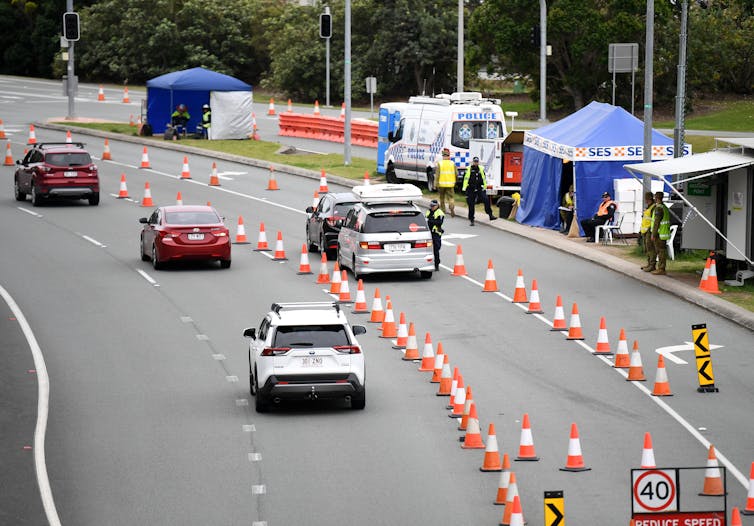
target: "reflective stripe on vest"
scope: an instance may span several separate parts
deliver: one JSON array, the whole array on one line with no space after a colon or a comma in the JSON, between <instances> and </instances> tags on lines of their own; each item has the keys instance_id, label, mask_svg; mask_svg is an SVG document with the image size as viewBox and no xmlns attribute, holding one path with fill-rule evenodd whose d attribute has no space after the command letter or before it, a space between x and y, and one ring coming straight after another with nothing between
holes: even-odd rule
<instances>
[{"instance_id":1,"label":"reflective stripe on vest","mask_svg":"<svg viewBox=\"0 0 754 526\"><path fill-rule=\"evenodd\" d=\"M642 221L640 231L643 234L650 230L652 224L652 220L654 208L655 204L654 203L644 210L642 217Z\"/></svg>"},{"instance_id":2,"label":"reflective stripe on vest","mask_svg":"<svg viewBox=\"0 0 754 526\"><path fill-rule=\"evenodd\" d=\"M443 159L438 164L438 170L437 187L454 187L456 182L456 176L455 165L452 161Z\"/></svg>"}]
</instances>

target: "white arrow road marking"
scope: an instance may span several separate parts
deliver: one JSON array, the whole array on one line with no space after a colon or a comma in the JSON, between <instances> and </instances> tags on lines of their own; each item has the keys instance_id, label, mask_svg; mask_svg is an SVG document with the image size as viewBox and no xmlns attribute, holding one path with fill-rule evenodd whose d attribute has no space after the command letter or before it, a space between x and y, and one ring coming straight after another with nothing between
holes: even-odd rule
<instances>
[{"instance_id":1,"label":"white arrow road marking","mask_svg":"<svg viewBox=\"0 0 754 526\"><path fill-rule=\"evenodd\" d=\"M450 234L444 234L443 237L443 241L447 239L466 239L471 238L478 237L478 235L472 234L452 233L448 233Z\"/></svg>"},{"instance_id":2,"label":"white arrow road marking","mask_svg":"<svg viewBox=\"0 0 754 526\"><path fill-rule=\"evenodd\" d=\"M676 345L657 348L655 352L662 355L665 358L677 364L683 365L689 363L684 360L673 355L673 353L681 351L693 351L694 347L692 342L686 342L681 345ZM710 344L710 350L718 349L724 347L721 345Z\"/></svg>"}]
</instances>

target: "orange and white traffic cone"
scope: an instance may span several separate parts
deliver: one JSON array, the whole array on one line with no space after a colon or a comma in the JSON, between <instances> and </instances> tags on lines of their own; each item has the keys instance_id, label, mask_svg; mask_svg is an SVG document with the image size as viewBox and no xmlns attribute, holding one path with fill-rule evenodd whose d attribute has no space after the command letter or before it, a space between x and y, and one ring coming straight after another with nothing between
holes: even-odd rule
<instances>
[{"instance_id":1,"label":"orange and white traffic cone","mask_svg":"<svg viewBox=\"0 0 754 526\"><path fill-rule=\"evenodd\" d=\"M393 312L392 303L390 299L386 299L386 304L385 316L381 328L382 334L379 336L382 338L397 338L397 328Z\"/></svg>"},{"instance_id":2,"label":"orange and white traffic cone","mask_svg":"<svg viewBox=\"0 0 754 526\"><path fill-rule=\"evenodd\" d=\"M524 280L523 274L521 269L518 269L513 298L512 303L527 303L527 297Z\"/></svg>"},{"instance_id":3,"label":"orange and white traffic cone","mask_svg":"<svg viewBox=\"0 0 754 526\"><path fill-rule=\"evenodd\" d=\"M430 380L430 383L440 383L441 376L442 372L443 364L447 362L449 358L444 352L442 342L438 342L437 352L435 358L433 370L433 374Z\"/></svg>"},{"instance_id":4,"label":"orange and white traffic cone","mask_svg":"<svg viewBox=\"0 0 754 526\"><path fill-rule=\"evenodd\" d=\"M273 261L284 261L288 259L286 256L283 241L282 231L278 231L277 238L274 255L273 256Z\"/></svg>"},{"instance_id":5,"label":"orange and white traffic cone","mask_svg":"<svg viewBox=\"0 0 754 526\"><path fill-rule=\"evenodd\" d=\"M251 136L253 140L259 140L258 130L256 118L254 112L252 112L252 136Z\"/></svg>"},{"instance_id":6,"label":"orange and white traffic cone","mask_svg":"<svg viewBox=\"0 0 754 526\"><path fill-rule=\"evenodd\" d=\"M498 505L505 505L508 490L510 483L511 474L509 457L507 453L503 453L502 470L499 478L498 487L495 500L494 500L493 504Z\"/></svg>"},{"instance_id":7,"label":"orange and white traffic cone","mask_svg":"<svg viewBox=\"0 0 754 526\"><path fill-rule=\"evenodd\" d=\"M446 407L446 409L452 409L452 401L454 400L457 390L460 379L461 385L463 385L462 380L462 376L459 371L458 367L453 367L453 373L451 382L450 397L449 403Z\"/></svg>"},{"instance_id":8,"label":"orange and white traffic cone","mask_svg":"<svg viewBox=\"0 0 754 526\"><path fill-rule=\"evenodd\" d=\"M319 192L315 190L313 196L312 205L311 205L313 209L316 209L319 203Z\"/></svg>"},{"instance_id":9,"label":"orange and white traffic cone","mask_svg":"<svg viewBox=\"0 0 754 526\"><path fill-rule=\"evenodd\" d=\"M28 137L27 144L36 144L37 142L34 125L33 124L29 126L29 135Z\"/></svg>"},{"instance_id":10,"label":"orange and white traffic cone","mask_svg":"<svg viewBox=\"0 0 754 526\"><path fill-rule=\"evenodd\" d=\"M474 403L473 396L473 392L471 386L467 384L465 392L465 401L460 423L458 427L458 431L466 431L468 426L468 420L470 412L471 404ZM459 441L463 442L464 436L459 437Z\"/></svg>"},{"instance_id":11,"label":"orange and white traffic cone","mask_svg":"<svg viewBox=\"0 0 754 526\"><path fill-rule=\"evenodd\" d=\"M644 374L641 357L638 346L638 341L634 340L633 348L630 357L630 361L627 379L627 381L646 381L646 378Z\"/></svg>"},{"instance_id":12,"label":"orange and white traffic cone","mask_svg":"<svg viewBox=\"0 0 754 526\"><path fill-rule=\"evenodd\" d=\"M297 272L298 275L302 275L313 274L310 264L306 244L302 244L302 248L300 258L300 262L299 269Z\"/></svg>"},{"instance_id":13,"label":"orange and white traffic cone","mask_svg":"<svg viewBox=\"0 0 754 526\"><path fill-rule=\"evenodd\" d=\"M434 369L434 363L435 359L434 348L431 339L430 333L426 332L425 342L422 354L421 361L418 371L423 372L432 372Z\"/></svg>"},{"instance_id":14,"label":"orange and white traffic cone","mask_svg":"<svg viewBox=\"0 0 754 526\"><path fill-rule=\"evenodd\" d=\"M513 500L512 505L512 511L509 524L511 526L524 526L525 524L522 508L519 495L516 495Z\"/></svg>"},{"instance_id":15,"label":"orange and white traffic cone","mask_svg":"<svg viewBox=\"0 0 754 526\"><path fill-rule=\"evenodd\" d=\"M740 512L744 515L754 515L754 462L752 462L750 469L750 473L747 498L745 508Z\"/></svg>"},{"instance_id":16,"label":"orange and white traffic cone","mask_svg":"<svg viewBox=\"0 0 754 526\"><path fill-rule=\"evenodd\" d=\"M379 288L375 288L375 291L372 303L371 314L369 321L371 323L382 323L384 319L385 314L382 305Z\"/></svg>"},{"instance_id":17,"label":"orange and white traffic cone","mask_svg":"<svg viewBox=\"0 0 754 526\"><path fill-rule=\"evenodd\" d=\"M178 191L176 197L176 206L182 206L183 204L182 195L180 191Z\"/></svg>"},{"instance_id":18,"label":"orange and white traffic cone","mask_svg":"<svg viewBox=\"0 0 754 526\"><path fill-rule=\"evenodd\" d=\"M292 113L292 102L290 98L287 101L287 113Z\"/></svg>"},{"instance_id":19,"label":"orange and white traffic cone","mask_svg":"<svg viewBox=\"0 0 754 526\"><path fill-rule=\"evenodd\" d=\"M320 110L318 100L315 100L313 114L317 116L321 115L320 114Z\"/></svg>"},{"instance_id":20,"label":"orange and white traffic cone","mask_svg":"<svg viewBox=\"0 0 754 526\"><path fill-rule=\"evenodd\" d=\"M463 443L461 444L461 448L466 449L485 449L485 445L482 439L479 420L477 414L476 406L473 402L470 407L467 428Z\"/></svg>"},{"instance_id":21,"label":"orange and white traffic cone","mask_svg":"<svg viewBox=\"0 0 754 526\"><path fill-rule=\"evenodd\" d=\"M346 106L344 101L341 105L341 108L339 118L341 119L345 119L345 114Z\"/></svg>"},{"instance_id":22,"label":"orange and white traffic cone","mask_svg":"<svg viewBox=\"0 0 754 526\"><path fill-rule=\"evenodd\" d=\"M275 191L276 190L280 190L277 183L275 173L274 167L271 165L269 167L269 174L268 185L266 189L267 190Z\"/></svg>"},{"instance_id":23,"label":"orange and white traffic cone","mask_svg":"<svg viewBox=\"0 0 754 526\"><path fill-rule=\"evenodd\" d=\"M450 396L453 378L451 372L448 355L446 354L443 362L443 366L440 378L438 389L435 396Z\"/></svg>"},{"instance_id":24,"label":"orange and white traffic cone","mask_svg":"<svg viewBox=\"0 0 754 526\"><path fill-rule=\"evenodd\" d=\"M216 162L212 162L212 168L210 177L209 186L221 186L217 172L217 167Z\"/></svg>"},{"instance_id":25,"label":"orange and white traffic cone","mask_svg":"<svg viewBox=\"0 0 754 526\"><path fill-rule=\"evenodd\" d=\"M242 216L239 216L238 220L236 237L235 238L234 244L250 244L247 238L245 231L244 221Z\"/></svg>"},{"instance_id":26,"label":"orange and white traffic cone","mask_svg":"<svg viewBox=\"0 0 754 526\"><path fill-rule=\"evenodd\" d=\"M150 169L151 167L148 155L148 151L146 146L144 146L142 155L141 159L141 163L139 167L141 169Z\"/></svg>"},{"instance_id":27,"label":"orange and white traffic cone","mask_svg":"<svg viewBox=\"0 0 754 526\"><path fill-rule=\"evenodd\" d=\"M0 139L6 139L7 137L6 132L5 134L4 124L2 119L0 119Z\"/></svg>"},{"instance_id":28,"label":"orange and white traffic cone","mask_svg":"<svg viewBox=\"0 0 754 526\"><path fill-rule=\"evenodd\" d=\"M663 355L659 355L658 360L655 383L651 394L654 396L672 396L666 369Z\"/></svg>"},{"instance_id":29,"label":"orange and white traffic cone","mask_svg":"<svg viewBox=\"0 0 754 526\"><path fill-rule=\"evenodd\" d=\"M559 294L556 298L556 304L553 319L553 323L551 331L560 331L567 330L563 306L562 299Z\"/></svg>"},{"instance_id":30,"label":"orange and white traffic cone","mask_svg":"<svg viewBox=\"0 0 754 526\"><path fill-rule=\"evenodd\" d=\"M367 306L363 280L359 278L357 285L357 289L354 307L351 312L355 314L366 314L370 312Z\"/></svg>"},{"instance_id":31,"label":"orange and white traffic cone","mask_svg":"<svg viewBox=\"0 0 754 526\"><path fill-rule=\"evenodd\" d=\"M518 461L538 461L539 459L536 455L528 412L523 415L521 434L520 439L519 453L515 460Z\"/></svg>"},{"instance_id":32,"label":"orange and white traffic cone","mask_svg":"<svg viewBox=\"0 0 754 526\"><path fill-rule=\"evenodd\" d=\"M652 443L651 435L649 432L645 432L643 448L642 452L641 463L640 467L643 469L651 469L656 467L655 458Z\"/></svg>"},{"instance_id":33,"label":"orange and white traffic cone","mask_svg":"<svg viewBox=\"0 0 754 526\"><path fill-rule=\"evenodd\" d=\"M462 375L459 374L455 392L451 400L450 412L448 416L451 418L462 418L465 407L466 397L466 390L463 384Z\"/></svg>"},{"instance_id":34,"label":"orange and white traffic cone","mask_svg":"<svg viewBox=\"0 0 754 526\"><path fill-rule=\"evenodd\" d=\"M418 360L419 358L418 344L416 336L415 327L413 322L410 322L408 327L406 344L404 352L403 360L408 361Z\"/></svg>"},{"instance_id":35,"label":"orange and white traffic cone","mask_svg":"<svg viewBox=\"0 0 754 526\"><path fill-rule=\"evenodd\" d=\"M341 270L341 282L339 294L338 303L342 303L346 304L348 303L352 303L347 274L345 270Z\"/></svg>"},{"instance_id":36,"label":"orange and white traffic cone","mask_svg":"<svg viewBox=\"0 0 754 526\"><path fill-rule=\"evenodd\" d=\"M329 284L330 282L329 272L327 264L327 259L326 252L322 251L321 258L320 268L316 283L319 284Z\"/></svg>"},{"instance_id":37,"label":"orange and white traffic cone","mask_svg":"<svg viewBox=\"0 0 754 526\"><path fill-rule=\"evenodd\" d=\"M565 467L559 469L562 471L586 471L592 469L585 466L581 449L577 425L572 422L571 427L568 449L567 459Z\"/></svg>"},{"instance_id":38,"label":"orange and white traffic cone","mask_svg":"<svg viewBox=\"0 0 754 526\"><path fill-rule=\"evenodd\" d=\"M630 357L628 349L626 336L624 328L620 328L619 339L617 346L616 352L614 357L614 361L613 368L629 368L630 364Z\"/></svg>"},{"instance_id":39,"label":"orange and white traffic cone","mask_svg":"<svg viewBox=\"0 0 754 526\"><path fill-rule=\"evenodd\" d=\"M613 354L610 347L608 335L606 327L606 321L604 316L600 318L600 323L594 355L611 355Z\"/></svg>"},{"instance_id":40,"label":"orange and white traffic cone","mask_svg":"<svg viewBox=\"0 0 754 526\"><path fill-rule=\"evenodd\" d=\"M276 113L275 109L274 100L273 98L270 98L267 115L275 115Z\"/></svg>"},{"instance_id":41,"label":"orange and white traffic cone","mask_svg":"<svg viewBox=\"0 0 754 526\"><path fill-rule=\"evenodd\" d=\"M567 336L567 340L583 340L584 338L579 315L577 303L574 303L572 309L569 327Z\"/></svg>"},{"instance_id":42,"label":"orange and white traffic cone","mask_svg":"<svg viewBox=\"0 0 754 526\"><path fill-rule=\"evenodd\" d=\"M719 289L716 268L716 263L714 258L711 258L709 274L708 278L705 285L704 291L713 294L720 294L721 292Z\"/></svg>"},{"instance_id":43,"label":"orange and white traffic cone","mask_svg":"<svg viewBox=\"0 0 754 526\"><path fill-rule=\"evenodd\" d=\"M493 265L491 258L488 262L488 269L487 267L485 282L483 287L482 292L495 292L499 291L496 280Z\"/></svg>"},{"instance_id":44,"label":"orange and white traffic cone","mask_svg":"<svg viewBox=\"0 0 754 526\"><path fill-rule=\"evenodd\" d=\"M701 278L700 283L698 288L702 290L707 290L707 282L709 275L711 264L712 258L707 256L704 269Z\"/></svg>"},{"instance_id":45,"label":"orange and white traffic cone","mask_svg":"<svg viewBox=\"0 0 754 526\"><path fill-rule=\"evenodd\" d=\"M365 170L364 174L363 185L365 186L369 186L370 184L370 178L369 171L367 170Z\"/></svg>"},{"instance_id":46,"label":"orange and white traffic cone","mask_svg":"<svg viewBox=\"0 0 754 526\"><path fill-rule=\"evenodd\" d=\"M406 348L408 340L408 329L404 312L400 312L396 339L395 343L391 348L398 350L402 350Z\"/></svg>"},{"instance_id":47,"label":"orange and white traffic cone","mask_svg":"<svg viewBox=\"0 0 754 526\"><path fill-rule=\"evenodd\" d=\"M104 148L103 153L101 157L101 160L112 160L111 152L110 149L109 144L109 140L106 138L104 142Z\"/></svg>"},{"instance_id":48,"label":"orange and white traffic cone","mask_svg":"<svg viewBox=\"0 0 754 526\"><path fill-rule=\"evenodd\" d=\"M490 423L488 429L487 445L486 446L485 453L482 466L480 467L480 471L485 472L495 472L502 471L502 465L495 431L495 427L493 423Z\"/></svg>"},{"instance_id":49,"label":"orange and white traffic cone","mask_svg":"<svg viewBox=\"0 0 754 526\"><path fill-rule=\"evenodd\" d=\"M181 177L182 181L184 179L191 179L190 169L189 166L188 157L184 155L182 166Z\"/></svg>"},{"instance_id":50,"label":"orange and white traffic cone","mask_svg":"<svg viewBox=\"0 0 754 526\"><path fill-rule=\"evenodd\" d=\"M527 311L527 314L542 313L544 312L541 305L537 284L537 280L535 278L532 282L531 295Z\"/></svg>"},{"instance_id":51,"label":"orange and white traffic cone","mask_svg":"<svg viewBox=\"0 0 754 526\"><path fill-rule=\"evenodd\" d=\"M456 250L456 258L453 271L451 275L456 276L463 276L467 275L467 272L465 266L461 245L459 244Z\"/></svg>"},{"instance_id":52,"label":"orange and white traffic cone","mask_svg":"<svg viewBox=\"0 0 754 526\"><path fill-rule=\"evenodd\" d=\"M124 173L121 174L121 175L119 191L117 198L120 199L128 198L129 197L126 183L126 177Z\"/></svg>"},{"instance_id":53,"label":"orange and white traffic cone","mask_svg":"<svg viewBox=\"0 0 754 526\"><path fill-rule=\"evenodd\" d=\"M504 526L511 526L511 520L513 513L514 500L518 499L520 505L520 495L519 495L516 477L514 472L510 472L508 489L506 497L505 507L502 520L500 524Z\"/></svg>"},{"instance_id":54,"label":"orange and white traffic cone","mask_svg":"<svg viewBox=\"0 0 754 526\"><path fill-rule=\"evenodd\" d=\"M150 207L154 206L154 204L151 193L149 182L145 182L144 195L141 204L142 207Z\"/></svg>"},{"instance_id":55,"label":"orange and white traffic cone","mask_svg":"<svg viewBox=\"0 0 754 526\"><path fill-rule=\"evenodd\" d=\"M339 263L340 262L336 261L332 272L332 276L330 282L331 286L329 292L331 294L339 294L340 290L341 282L341 275Z\"/></svg>"},{"instance_id":56,"label":"orange and white traffic cone","mask_svg":"<svg viewBox=\"0 0 754 526\"><path fill-rule=\"evenodd\" d=\"M744 512L739 512L739 508L737 507L732 507L730 526L742 526L741 514L748 514Z\"/></svg>"},{"instance_id":57,"label":"orange and white traffic cone","mask_svg":"<svg viewBox=\"0 0 754 526\"><path fill-rule=\"evenodd\" d=\"M128 88L127 86L124 86L122 99L122 103L128 104L129 102L130 104L130 100Z\"/></svg>"},{"instance_id":58,"label":"orange and white traffic cone","mask_svg":"<svg viewBox=\"0 0 754 526\"><path fill-rule=\"evenodd\" d=\"M699 493L700 496L721 496L725 495L725 491L722 480L718 462L715 452L714 446L710 444L709 448L707 464L702 492Z\"/></svg>"},{"instance_id":59,"label":"orange and white traffic cone","mask_svg":"<svg viewBox=\"0 0 754 526\"><path fill-rule=\"evenodd\" d=\"M68 144L72 144L72 136L70 130L67 130L66 132L66 136L65 143Z\"/></svg>"},{"instance_id":60,"label":"orange and white traffic cone","mask_svg":"<svg viewBox=\"0 0 754 526\"><path fill-rule=\"evenodd\" d=\"M254 251L270 251L266 235L264 223L260 223L260 228L258 236L258 240L257 245Z\"/></svg>"},{"instance_id":61,"label":"orange and white traffic cone","mask_svg":"<svg viewBox=\"0 0 754 526\"><path fill-rule=\"evenodd\" d=\"M11 145L10 141L7 141L6 146L6 152L4 162L4 166L13 166L14 164L12 156Z\"/></svg>"},{"instance_id":62,"label":"orange and white traffic cone","mask_svg":"<svg viewBox=\"0 0 754 526\"><path fill-rule=\"evenodd\" d=\"M105 97L104 92L102 85L99 85L99 87L97 99L99 101L105 101Z\"/></svg>"},{"instance_id":63,"label":"orange and white traffic cone","mask_svg":"<svg viewBox=\"0 0 754 526\"><path fill-rule=\"evenodd\" d=\"M133 117L133 114L130 114L129 119L129 126L134 127L136 126L136 124Z\"/></svg>"},{"instance_id":64,"label":"orange and white traffic cone","mask_svg":"<svg viewBox=\"0 0 754 526\"><path fill-rule=\"evenodd\" d=\"M319 187L319 190L318 190L320 194L329 192L328 187L327 180L325 171L322 167L321 172Z\"/></svg>"}]
</instances>

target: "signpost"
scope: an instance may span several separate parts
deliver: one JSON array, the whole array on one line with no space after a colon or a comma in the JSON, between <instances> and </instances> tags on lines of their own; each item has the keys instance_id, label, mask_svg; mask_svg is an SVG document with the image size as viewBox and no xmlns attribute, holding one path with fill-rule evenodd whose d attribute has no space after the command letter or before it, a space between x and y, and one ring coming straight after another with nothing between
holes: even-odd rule
<instances>
[{"instance_id":1,"label":"signpost","mask_svg":"<svg viewBox=\"0 0 754 526\"><path fill-rule=\"evenodd\" d=\"M634 508L648 513L673 512L678 510L678 496L677 489L678 485L677 474L675 470L664 470L653 469L649 470L632 470L632 481Z\"/></svg>"},{"instance_id":2,"label":"signpost","mask_svg":"<svg viewBox=\"0 0 754 526\"><path fill-rule=\"evenodd\" d=\"M370 119L373 115L373 103L374 95L377 90L377 81L376 77L370 77L372 76L366 78L366 92L370 94Z\"/></svg>"},{"instance_id":3,"label":"signpost","mask_svg":"<svg viewBox=\"0 0 754 526\"><path fill-rule=\"evenodd\" d=\"M562 489L557 491L544 491L544 522L545 526L565 526L564 498Z\"/></svg>"},{"instance_id":4,"label":"signpost","mask_svg":"<svg viewBox=\"0 0 754 526\"><path fill-rule=\"evenodd\" d=\"M694 345L699 385L697 392L718 392L719 390L714 383L714 376L711 358L707 327L706 324L697 324L692 326L692 337Z\"/></svg>"}]
</instances>

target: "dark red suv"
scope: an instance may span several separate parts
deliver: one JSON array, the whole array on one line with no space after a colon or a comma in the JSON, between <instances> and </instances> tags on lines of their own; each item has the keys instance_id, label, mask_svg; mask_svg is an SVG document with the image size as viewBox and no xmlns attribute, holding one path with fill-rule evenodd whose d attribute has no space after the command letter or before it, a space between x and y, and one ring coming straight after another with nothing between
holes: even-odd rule
<instances>
[{"instance_id":1,"label":"dark red suv","mask_svg":"<svg viewBox=\"0 0 754 526\"><path fill-rule=\"evenodd\" d=\"M16 200L24 201L29 193L33 206L41 205L43 199L56 198L87 199L90 205L98 205L100 197L99 180L97 166L93 163L90 155L85 149L83 143L40 143L33 146L21 161L16 161L17 167L14 178L14 191Z\"/></svg>"}]
</instances>

